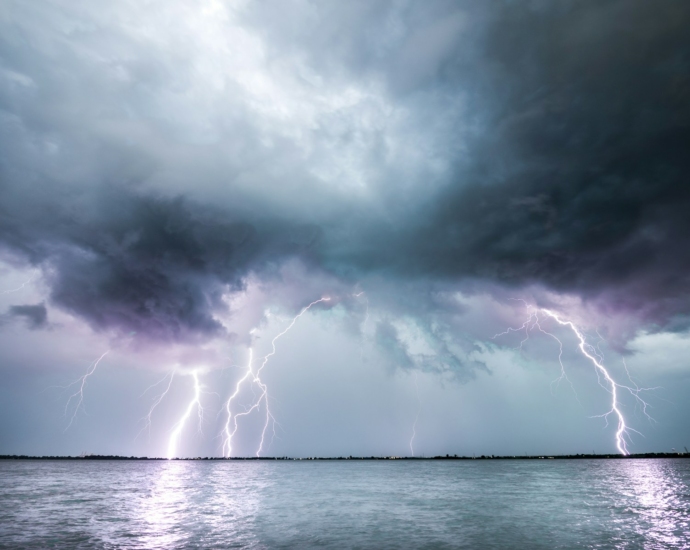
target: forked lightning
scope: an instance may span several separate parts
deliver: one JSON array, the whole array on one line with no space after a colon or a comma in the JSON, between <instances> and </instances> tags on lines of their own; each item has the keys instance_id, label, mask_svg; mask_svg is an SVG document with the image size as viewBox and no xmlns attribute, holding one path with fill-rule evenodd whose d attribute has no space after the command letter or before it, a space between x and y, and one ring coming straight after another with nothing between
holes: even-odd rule
<instances>
[{"instance_id":1,"label":"forked lightning","mask_svg":"<svg viewBox=\"0 0 690 550\"><path fill-rule=\"evenodd\" d=\"M611 395L611 407L605 414L595 416L603 418L608 422L609 416L614 415L617 420L615 439L617 449L623 455L630 454L627 447L630 437L630 432L638 432L627 425L620 404L618 390L627 390L641 404L644 414L649 418L646 410L648 405L640 396L640 392L649 390L653 388L631 387L617 383L603 364L603 357L596 347L589 344L583 331L572 321L563 319L556 313L548 309L530 306L520 299L527 306L529 315L526 321L519 328L510 328L503 332L495 335L492 339L514 332L525 332L525 337L517 348L521 350L525 342L529 339L531 330L536 329L557 341L559 345L559 353L558 358L561 369L561 375L558 380L565 379L570 383L562 361L563 347L562 341L554 334L543 329L540 322L548 317L561 326L568 327L574 334L578 340L578 347L581 353L594 365L600 385ZM601 383L602 376L606 384Z\"/></svg>"}]
</instances>

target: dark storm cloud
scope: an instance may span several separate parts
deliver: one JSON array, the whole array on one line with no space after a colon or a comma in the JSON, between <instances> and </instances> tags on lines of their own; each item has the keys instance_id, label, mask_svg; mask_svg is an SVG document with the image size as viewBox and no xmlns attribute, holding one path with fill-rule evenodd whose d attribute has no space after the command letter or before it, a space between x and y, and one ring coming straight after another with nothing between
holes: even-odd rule
<instances>
[{"instance_id":1,"label":"dark storm cloud","mask_svg":"<svg viewBox=\"0 0 690 550\"><path fill-rule=\"evenodd\" d=\"M472 149L479 161L470 173L471 183L465 189L449 192L434 213L435 227L423 232L425 242L444 243L440 269L467 270L478 277L493 277L512 283L537 282L559 290L587 294L607 292L623 307L650 309L658 319L688 311L690 290L690 253L685 243L690 231L690 185L690 155L690 39L686 31L690 16L690 5L681 2L610 2L574 3L526 12L514 5L502 12L488 36L486 63L495 68L492 82L498 93L490 105L489 134Z\"/></svg>"},{"instance_id":2,"label":"dark storm cloud","mask_svg":"<svg viewBox=\"0 0 690 550\"><path fill-rule=\"evenodd\" d=\"M431 207L420 209L407 226L383 233L379 243L357 262L415 276L470 277L518 286L537 283L556 290L603 298L611 307L641 311L649 321L667 323L670 318L687 312L690 306L690 250L686 244L690 229L690 100L690 39L686 29L690 19L690 5L682 2L612 2L490 3L493 9L483 37L476 43L478 56L470 60L461 52L448 58L427 86L433 89L462 91L473 109L475 130L467 151L457 151L454 181L438 195Z\"/></svg>"},{"instance_id":3,"label":"dark storm cloud","mask_svg":"<svg viewBox=\"0 0 690 550\"><path fill-rule=\"evenodd\" d=\"M369 3L252 3L232 16L263 39L255 73L239 63L226 69L227 56L206 60L204 54L227 53L222 47L195 50L165 26L131 34L132 22L168 5L153 5L119 19L57 3L18 12L2 40L0 230L2 246L45 268L53 302L97 326L133 330L158 338L182 338L223 332L213 313L223 308L222 292L241 289L249 272L270 276L282 261L296 256L316 272L328 271L351 283L381 273L392 288L470 280L515 287L536 285L598 299L618 311L636 311L647 322L680 327L690 306L689 185L690 154L690 5L684 2L622 0L601 2ZM433 336L430 309L438 306L422 292L403 313L418 316L420 328ZM375 337L382 347L399 351L397 329L382 322ZM209 23L190 29L190 41L215 38ZM177 11L171 2L171 22L182 25L200 10ZM352 198L342 190L351 178L361 178L364 191ZM445 336L437 335L438 353L455 362L456 354L442 349ZM236 82L213 80L245 69Z\"/></svg>"},{"instance_id":4,"label":"dark storm cloud","mask_svg":"<svg viewBox=\"0 0 690 550\"><path fill-rule=\"evenodd\" d=\"M16 305L9 308L8 315L15 317L24 318L29 328L34 329L44 328L47 324L47 310L44 304L40 303L41 304L29 305Z\"/></svg>"},{"instance_id":5,"label":"dark storm cloud","mask_svg":"<svg viewBox=\"0 0 690 550\"><path fill-rule=\"evenodd\" d=\"M24 254L32 263L43 267L51 287L51 299L57 305L82 317L97 328L114 328L162 339L185 339L196 335L209 336L223 334L222 327L213 314L226 308L221 298L222 292L241 290L249 270L270 270L273 261L307 250L309 227L263 229L259 231L248 223L234 220L225 212L219 212L209 207L202 208L181 199L173 200L137 196L120 190L67 201L70 207L65 209L59 197L32 201L33 214L7 203L0 210L0 228L5 245ZM28 316L39 326L39 309L45 314L45 306L14 307L12 314ZM78 202L82 208L76 209L71 201Z\"/></svg>"}]
</instances>

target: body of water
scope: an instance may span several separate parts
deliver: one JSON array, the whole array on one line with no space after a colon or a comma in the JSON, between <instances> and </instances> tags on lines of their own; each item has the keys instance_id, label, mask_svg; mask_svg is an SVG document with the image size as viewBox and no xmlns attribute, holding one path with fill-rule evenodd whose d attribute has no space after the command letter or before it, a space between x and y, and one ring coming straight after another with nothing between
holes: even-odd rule
<instances>
[{"instance_id":1,"label":"body of water","mask_svg":"<svg viewBox=\"0 0 690 550\"><path fill-rule=\"evenodd\" d=\"M649 549L690 548L690 459L638 460L342 461L96 461L0 460L0 548L157 548L164 549L189 548L418 548L527 549L582 548Z\"/></svg>"}]
</instances>

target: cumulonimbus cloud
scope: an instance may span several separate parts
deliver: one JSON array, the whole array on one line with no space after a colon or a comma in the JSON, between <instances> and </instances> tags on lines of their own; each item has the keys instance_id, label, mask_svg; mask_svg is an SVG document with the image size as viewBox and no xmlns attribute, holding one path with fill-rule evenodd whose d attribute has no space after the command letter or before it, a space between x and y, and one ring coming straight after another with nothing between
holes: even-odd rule
<instances>
[{"instance_id":1,"label":"cumulonimbus cloud","mask_svg":"<svg viewBox=\"0 0 690 550\"><path fill-rule=\"evenodd\" d=\"M225 292L241 290L248 276L270 277L284 261L295 258L314 271L350 282L382 275L390 285L483 281L514 288L535 285L600 301L606 307L638 314L641 323L685 329L690 292L688 237L690 139L688 6L682 3L649 3L629 0L604 3L448 4L412 8L364 3L289 11L290 26L255 5L212 22L204 35L184 1L145 9L166 10L200 48L184 50L166 28L155 28L153 35L139 33L118 14L107 21L97 12L54 3L19 9L3 21L1 97L0 240L4 249L45 270L52 302L98 327L137 331L159 340L216 336L225 330L215 317ZM250 67L243 65L223 41L223 29L246 45ZM395 341L393 328L383 322L376 336L386 345ZM141 20L157 15L142 8Z\"/></svg>"}]
</instances>

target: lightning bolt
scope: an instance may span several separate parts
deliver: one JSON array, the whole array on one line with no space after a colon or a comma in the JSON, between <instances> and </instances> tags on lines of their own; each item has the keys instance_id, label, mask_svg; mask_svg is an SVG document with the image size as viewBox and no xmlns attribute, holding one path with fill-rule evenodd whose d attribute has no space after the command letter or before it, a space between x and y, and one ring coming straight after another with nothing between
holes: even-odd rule
<instances>
[{"instance_id":1,"label":"lightning bolt","mask_svg":"<svg viewBox=\"0 0 690 550\"><path fill-rule=\"evenodd\" d=\"M69 423L65 430L66 431L70 428L73 423L80 408L83 408L84 391L88 377L93 374L101 361L110 351L110 349L104 353L94 362L90 366L85 375L80 378L68 386L68 387L79 384L79 389L73 394L69 398L65 406L65 416L67 416L67 411L72 400L76 400L76 405L75 407Z\"/></svg>"},{"instance_id":2,"label":"lightning bolt","mask_svg":"<svg viewBox=\"0 0 690 550\"><path fill-rule=\"evenodd\" d=\"M146 416L141 420L144 420L144 425L135 438L135 441L143 431L148 430L150 439L151 424L152 420L152 415L154 411L168 393L169 391L174 377L175 371L172 371L164 376L161 380L150 386L139 396L142 397L150 390L164 382L169 377L168 385L165 390L156 397Z\"/></svg>"},{"instance_id":3,"label":"lightning bolt","mask_svg":"<svg viewBox=\"0 0 690 550\"><path fill-rule=\"evenodd\" d=\"M18 287L13 289L6 290L1 293L0 294L7 294L17 292L21 290L27 286L27 285L33 281L33 280L37 275L38 274L34 274Z\"/></svg>"},{"instance_id":4,"label":"lightning bolt","mask_svg":"<svg viewBox=\"0 0 690 550\"><path fill-rule=\"evenodd\" d=\"M286 328L271 340L271 351L263 357L262 361L255 373L253 369L253 350L249 349L250 355L245 375L237 382L234 392L225 403L225 408L227 416L222 435L223 439L222 449L224 457L230 457L232 452L232 440L238 428L238 418L249 415L255 410L260 410L262 405L265 404L265 420L262 430L259 446L255 455L259 457L264 447L267 429L272 423L274 436L276 421L270 410L269 402L268 389L261 379L261 373L271 357L276 354L276 342L293 328L297 321L301 317L316 304L330 301L331 297L323 297L305 306L292 320ZM248 409L242 412L233 414L232 409L233 402L239 394L246 381L251 387L256 386L259 390L259 395L254 397L254 401Z\"/></svg>"},{"instance_id":5,"label":"lightning bolt","mask_svg":"<svg viewBox=\"0 0 690 550\"><path fill-rule=\"evenodd\" d=\"M171 434L169 440L167 457L169 460L176 457L177 445L182 431L193 410L196 406L199 419L199 429L201 432L201 426L203 419L203 409L200 402L201 390L201 386L199 382L198 374L195 370L191 375L194 381L194 396L188 405L183 415L174 426Z\"/></svg>"},{"instance_id":6,"label":"lightning bolt","mask_svg":"<svg viewBox=\"0 0 690 550\"><path fill-rule=\"evenodd\" d=\"M628 369L628 368L624 358L622 361L628 380L634 385L634 390L626 387L626 389L630 389L631 393L636 397L640 392L653 390L660 389L659 387L647 388L640 388L637 384L632 378ZM654 419L647 413L647 407L652 407L643 400L637 399L636 403L641 406L642 412L650 423L654 423Z\"/></svg>"},{"instance_id":7,"label":"lightning bolt","mask_svg":"<svg viewBox=\"0 0 690 550\"><path fill-rule=\"evenodd\" d=\"M247 413L235 415L232 414L232 404L234 400L238 395L244 382L251 377L253 382L254 378L254 374L252 370L253 356L253 349L249 348L249 359L246 372L244 376L237 381L234 392L228 399L225 404L227 416L224 428L224 435L222 451L224 457L230 457L232 452L232 439L238 428L237 417L249 414ZM233 430L230 429L231 422L233 422Z\"/></svg>"},{"instance_id":8,"label":"lightning bolt","mask_svg":"<svg viewBox=\"0 0 690 550\"><path fill-rule=\"evenodd\" d=\"M605 414L594 416L598 418L604 418L607 426L610 415L614 415L617 420L617 427L615 437L616 446L620 454L628 455L627 441L630 437L629 432L641 433L628 426L621 410L618 394L619 390L627 390L642 406L643 413L649 418L646 410L649 405L639 396L640 392L650 390L654 388L640 388L635 384L634 388L617 383L603 364L603 355L599 349L588 343L584 332L572 321L563 319L556 313L548 309L542 308L535 309L523 300L520 300L528 307L529 318L519 328L510 328L503 332L495 335L492 339L514 332L525 332L525 337L516 349L522 350L522 346L529 339L530 333L535 328L557 341L559 345L559 362L561 369L561 376L556 382L565 379L572 385L566 375L562 360L563 344L557 336L543 329L540 324L540 315L544 318L550 318L560 325L570 329L578 340L578 347L581 353L593 364L599 383L611 396L611 407Z\"/></svg>"},{"instance_id":9,"label":"lightning bolt","mask_svg":"<svg viewBox=\"0 0 690 550\"><path fill-rule=\"evenodd\" d=\"M505 331L494 335L492 339L515 332L524 332L525 336L515 349L523 352L523 346L529 339L530 332L536 328L544 334L555 340L559 346L558 360L560 368L560 376L550 384L552 393L554 385L558 386L562 380L566 380L569 384L574 393L577 400L580 401L573 385L567 376L564 365L562 361L563 349L562 343L558 337L551 333L543 329L539 321L538 311L534 311L532 307L525 301L521 299L514 299L512 300L520 301L528 308L529 316L520 327L514 328L510 327Z\"/></svg>"},{"instance_id":10,"label":"lightning bolt","mask_svg":"<svg viewBox=\"0 0 690 550\"><path fill-rule=\"evenodd\" d=\"M416 436L416 426L421 409L421 401L419 395L418 381L417 377L417 373L415 370L414 380L416 399L417 397L418 406L414 422L412 428L412 435L409 444L410 449L412 458L414 456L414 450L413 443Z\"/></svg>"},{"instance_id":11,"label":"lightning bolt","mask_svg":"<svg viewBox=\"0 0 690 550\"><path fill-rule=\"evenodd\" d=\"M628 434L629 429L626 424L625 419L620 409L617 395L619 386L613 379L607 370L597 357L596 351L591 345L586 342L586 338L578 327L571 321L563 320L555 313L546 309L541 309L542 312L556 321L559 325L569 327L579 340L579 348L582 354L590 360L599 372L603 375L609 386L608 390L611 395L611 407L608 412L600 416L607 420L611 414L615 414L618 420L618 424L616 434L616 445L619 452L623 455L629 455L625 438Z\"/></svg>"}]
</instances>

